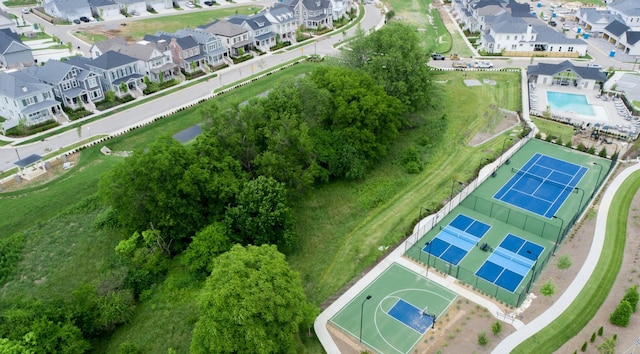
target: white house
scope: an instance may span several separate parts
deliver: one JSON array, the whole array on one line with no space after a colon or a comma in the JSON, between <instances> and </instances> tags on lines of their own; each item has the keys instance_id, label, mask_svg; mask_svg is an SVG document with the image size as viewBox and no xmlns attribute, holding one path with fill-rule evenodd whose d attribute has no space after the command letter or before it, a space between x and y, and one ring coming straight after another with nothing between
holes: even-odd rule
<instances>
[{"instance_id":1,"label":"white house","mask_svg":"<svg viewBox=\"0 0 640 354\"><path fill-rule=\"evenodd\" d=\"M44 12L51 16L64 19L70 22L83 16L92 17L92 12L88 0L53 0L43 5Z\"/></svg>"},{"instance_id":2,"label":"white house","mask_svg":"<svg viewBox=\"0 0 640 354\"><path fill-rule=\"evenodd\" d=\"M560 63L540 63L528 67L527 72L529 82L541 85L552 86L557 85L575 87L587 90L599 90L601 85L607 80L606 74L596 68L577 66L567 60Z\"/></svg>"}]
</instances>

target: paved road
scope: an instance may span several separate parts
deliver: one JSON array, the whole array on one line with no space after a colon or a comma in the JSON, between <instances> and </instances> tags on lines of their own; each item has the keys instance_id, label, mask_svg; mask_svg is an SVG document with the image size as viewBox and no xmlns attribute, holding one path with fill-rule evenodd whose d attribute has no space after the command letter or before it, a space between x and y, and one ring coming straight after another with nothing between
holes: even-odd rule
<instances>
[{"instance_id":1,"label":"paved road","mask_svg":"<svg viewBox=\"0 0 640 354\"><path fill-rule=\"evenodd\" d=\"M324 37L299 48L280 54L268 54L243 63L226 68L218 72L219 77L211 80L179 91L164 97L164 98L143 104L123 112L117 113L99 121L83 125L82 140L92 135L109 134L168 111L180 105L195 101L210 94L213 89L229 84L258 72L261 66L265 69L273 67L305 54L337 55L337 50L332 46L345 38L340 34L332 37ZM77 143L80 139L77 130L74 129L39 142L24 146L5 146L0 148L0 170L6 170L12 168L17 160L17 155L23 157L33 154L43 155L50 151L55 151L71 144ZM366 15L361 23L363 29L368 30L379 25L383 19L379 11L373 4L365 5ZM355 27L347 31L347 36L353 34ZM56 26L50 25L46 28L49 32L49 27L56 28Z\"/></svg>"}]
</instances>

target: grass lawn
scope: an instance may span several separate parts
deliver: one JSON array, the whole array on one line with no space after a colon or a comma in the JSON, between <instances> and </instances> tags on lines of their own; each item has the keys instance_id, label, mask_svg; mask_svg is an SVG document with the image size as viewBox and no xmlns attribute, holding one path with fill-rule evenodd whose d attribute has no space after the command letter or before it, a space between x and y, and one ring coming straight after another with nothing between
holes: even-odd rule
<instances>
[{"instance_id":1,"label":"grass lawn","mask_svg":"<svg viewBox=\"0 0 640 354\"><path fill-rule=\"evenodd\" d=\"M621 264L625 247L627 219L631 201L640 188L640 172L635 172L621 187L616 193L608 213L605 240L601 254L595 269L584 288L570 306L555 321L514 349L513 353L550 353L555 351L567 341L576 335L593 317L609 294L612 286L618 274Z\"/></svg>"},{"instance_id":2,"label":"grass lawn","mask_svg":"<svg viewBox=\"0 0 640 354\"><path fill-rule=\"evenodd\" d=\"M394 20L412 24L416 26L421 33L423 44L427 53L436 52L447 52L451 47L451 36L446 29L436 10L428 8L432 2L431 0L410 1L411 0L391 0L388 3L395 14Z\"/></svg>"},{"instance_id":3,"label":"grass lawn","mask_svg":"<svg viewBox=\"0 0 640 354\"><path fill-rule=\"evenodd\" d=\"M44 32L36 32L36 35L33 37L25 37L27 36L20 35L20 39L24 42L30 41L48 39L52 37Z\"/></svg>"},{"instance_id":4,"label":"grass lawn","mask_svg":"<svg viewBox=\"0 0 640 354\"><path fill-rule=\"evenodd\" d=\"M122 36L129 40L139 40L143 38L145 34L154 34L159 30L171 32L188 27L193 27L211 22L216 19L224 18L236 14L245 15L254 14L263 8L256 5L230 7L218 8L208 11L200 11L176 14L169 16L160 16L134 21L127 22L127 26L120 26L110 30L108 36L105 32L103 25L98 24L93 26L83 28L83 30L74 32L75 36L90 43L94 43L109 37Z\"/></svg>"},{"instance_id":5,"label":"grass lawn","mask_svg":"<svg viewBox=\"0 0 640 354\"><path fill-rule=\"evenodd\" d=\"M34 0L11 0L7 1L4 1L3 4L8 7L18 7L23 6L34 5L38 4L38 1Z\"/></svg>"},{"instance_id":6,"label":"grass lawn","mask_svg":"<svg viewBox=\"0 0 640 354\"><path fill-rule=\"evenodd\" d=\"M538 128L541 134L545 135L550 134L553 136L560 137L563 142L569 141L572 138L574 131L573 127L569 125L545 119L532 117L531 119Z\"/></svg>"},{"instance_id":7,"label":"grass lawn","mask_svg":"<svg viewBox=\"0 0 640 354\"><path fill-rule=\"evenodd\" d=\"M438 102L456 102L456 104L431 110L426 118L427 122L405 131L379 167L372 171L367 179L353 182L342 181L320 186L295 206L296 232L300 240L296 248L288 258L292 268L301 273L307 296L319 306L383 254L386 248L395 246L414 225L420 207L434 208L448 197L452 180L468 181L485 157L496 157L504 140L501 136L473 149L467 143L475 133L487 125L497 107L516 110L518 105L520 73L488 72L468 73L468 78L490 78L498 82L496 86L465 87L461 72L438 72L433 74L439 93ZM50 221L59 212L76 201L95 192L99 176L121 161L118 157L103 157L96 146L83 151L80 163L64 177L34 189L0 195L0 211L4 216L0 223L4 230L8 227L14 232L28 230L40 244L28 242L18 273L28 275L24 281L17 281L3 291L17 297L19 293L34 291L34 296L45 296L64 290L71 291L75 284L104 277L104 264L113 254L114 235L95 232L91 227L92 214L59 216ZM193 326L197 318L196 297L201 283L194 282L180 265L179 260L175 260L166 281L146 294L130 324L121 327L110 337L96 344L96 352L115 352L123 342L136 342L144 352L166 352L169 347L187 353ZM105 143L114 151L131 150L147 147L160 134L172 134L200 121L197 109L190 109ZM222 108L254 97L288 78L295 77L321 63L303 63L214 99ZM421 152L425 170L415 175L404 173L401 160L408 148L416 148ZM442 141L437 142L425 140L433 123L446 114L449 124ZM317 338L304 337L301 350L310 353L323 353ZM87 247L85 239L100 237L97 248ZM71 277L54 286L47 280L57 280L63 273ZM38 291L36 280L50 287ZM44 251L51 248L51 258L47 260ZM66 227L70 230L69 235L60 235ZM89 259L97 259L96 264L87 264ZM49 235L61 240L45 240ZM65 251L63 245L74 245Z\"/></svg>"}]
</instances>

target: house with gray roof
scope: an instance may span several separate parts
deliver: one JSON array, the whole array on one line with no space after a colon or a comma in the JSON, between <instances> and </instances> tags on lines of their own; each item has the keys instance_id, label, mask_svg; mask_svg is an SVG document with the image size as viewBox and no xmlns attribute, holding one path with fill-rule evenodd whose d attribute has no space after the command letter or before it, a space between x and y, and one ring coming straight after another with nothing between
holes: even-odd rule
<instances>
[{"instance_id":1,"label":"house with gray roof","mask_svg":"<svg viewBox=\"0 0 640 354\"><path fill-rule=\"evenodd\" d=\"M606 74L597 68L581 66L577 66L567 60L560 63L540 63L528 67L527 72L529 82L541 85L552 86L557 85L575 87L587 90L599 90L601 85L607 80Z\"/></svg>"},{"instance_id":2,"label":"house with gray roof","mask_svg":"<svg viewBox=\"0 0 640 354\"><path fill-rule=\"evenodd\" d=\"M115 37L94 43L90 48L90 55L92 59L98 58L100 56L113 48L117 48L128 45L126 41L123 37Z\"/></svg>"},{"instance_id":3,"label":"house with gray roof","mask_svg":"<svg viewBox=\"0 0 640 354\"><path fill-rule=\"evenodd\" d=\"M45 13L53 17L63 19L71 22L75 19L78 19L83 16L92 17L92 12L88 0L51 0L53 1L46 2L43 7Z\"/></svg>"},{"instance_id":4,"label":"house with gray roof","mask_svg":"<svg viewBox=\"0 0 640 354\"><path fill-rule=\"evenodd\" d=\"M259 13L259 14L248 16L240 15L230 16L227 20L230 22L241 26L247 30L249 34L249 38L253 41L253 46L263 51L267 51L276 44L276 33L272 31L272 24L263 14Z\"/></svg>"},{"instance_id":5,"label":"house with gray roof","mask_svg":"<svg viewBox=\"0 0 640 354\"><path fill-rule=\"evenodd\" d=\"M249 31L243 27L225 20L217 20L208 24L197 27L205 32L213 34L220 38L223 46L231 57L239 57L250 51L252 47L252 41L249 37Z\"/></svg>"},{"instance_id":6,"label":"house with gray roof","mask_svg":"<svg viewBox=\"0 0 640 354\"><path fill-rule=\"evenodd\" d=\"M163 46L159 47L155 43L147 41L141 41L125 46L117 47L110 49L139 60L142 65L140 67L140 73L146 76L152 81L161 82L173 79L181 75L178 66L172 60L171 55L171 51Z\"/></svg>"},{"instance_id":7,"label":"house with gray roof","mask_svg":"<svg viewBox=\"0 0 640 354\"><path fill-rule=\"evenodd\" d=\"M11 18L7 12L0 10L0 29L8 29L11 31L15 33L17 32L17 26L16 21Z\"/></svg>"},{"instance_id":8,"label":"house with gray roof","mask_svg":"<svg viewBox=\"0 0 640 354\"><path fill-rule=\"evenodd\" d=\"M157 47L163 48L171 52L171 57L174 63L182 70L188 73L205 70L206 59L204 54L200 53L200 47L198 43L192 35L182 36L178 36L174 34L164 33L156 33L156 35L145 35L144 40L150 42L155 43Z\"/></svg>"},{"instance_id":9,"label":"house with gray roof","mask_svg":"<svg viewBox=\"0 0 640 354\"><path fill-rule=\"evenodd\" d=\"M282 0L281 3L289 8L293 12L299 26L303 26L310 29L321 28L333 28L333 15L332 0Z\"/></svg>"},{"instance_id":10,"label":"house with gray roof","mask_svg":"<svg viewBox=\"0 0 640 354\"><path fill-rule=\"evenodd\" d=\"M260 13L264 15L267 20L272 23L272 31L276 33L276 40L292 42L295 38L295 34L298 26L296 17L292 10L288 7L276 2L272 7L268 7L260 12Z\"/></svg>"},{"instance_id":11,"label":"house with gray roof","mask_svg":"<svg viewBox=\"0 0 640 354\"><path fill-rule=\"evenodd\" d=\"M120 5L113 0L88 0L93 16L100 19L105 20L121 19L125 17L120 13Z\"/></svg>"},{"instance_id":12,"label":"house with gray roof","mask_svg":"<svg viewBox=\"0 0 640 354\"><path fill-rule=\"evenodd\" d=\"M104 93L101 86L98 74L87 69L70 63L56 60L49 60L41 66L33 66L23 70L24 73L40 81L53 87L54 97L65 106L74 109L84 107L92 112L95 108L94 103L104 100Z\"/></svg>"},{"instance_id":13,"label":"house with gray roof","mask_svg":"<svg viewBox=\"0 0 640 354\"><path fill-rule=\"evenodd\" d=\"M577 57L587 53L587 43L580 39L570 38L559 32L552 29L544 22L529 12L529 5L518 3L514 0L456 0L458 20L468 21L463 25L472 31L480 31L481 37L479 50L485 51L489 53L501 53L507 56L542 56L565 57ZM470 21L467 15L471 16L476 21Z\"/></svg>"},{"instance_id":14,"label":"house with gray roof","mask_svg":"<svg viewBox=\"0 0 640 354\"><path fill-rule=\"evenodd\" d=\"M640 55L640 45L636 33L640 33L640 6L637 0L617 0L607 3L607 10L598 10L591 8L580 8L576 16L579 25L584 27L587 32L594 37L601 37L614 45L619 50L624 53L632 55Z\"/></svg>"},{"instance_id":15,"label":"house with gray roof","mask_svg":"<svg viewBox=\"0 0 640 354\"><path fill-rule=\"evenodd\" d=\"M27 126L31 126L50 121L58 121L65 116L62 110L61 103L55 100L52 86L44 83L20 71L10 72L0 72L0 110L0 115L7 120L1 124L3 131L15 127L22 122Z\"/></svg>"},{"instance_id":16,"label":"house with gray roof","mask_svg":"<svg viewBox=\"0 0 640 354\"><path fill-rule=\"evenodd\" d=\"M11 69L12 68L16 68L34 65L34 60L31 48L24 44L18 35L9 29L0 29L0 66Z\"/></svg>"},{"instance_id":17,"label":"house with gray roof","mask_svg":"<svg viewBox=\"0 0 640 354\"><path fill-rule=\"evenodd\" d=\"M147 4L146 0L114 0L120 7L121 11L131 14L136 12L140 14L144 14L147 13Z\"/></svg>"},{"instance_id":18,"label":"house with gray roof","mask_svg":"<svg viewBox=\"0 0 640 354\"><path fill-rule=\"evenodd\" d=\"M72 63L86 66L93 72L99 75L103 91L113 91L119 98L132 91L139 93L146 88L143 80L144 76L140 71L142 64L140 60L115 51L108 51L97 58L90 60L73 60Z\"/></svg>"},{"instance_id":19,"label":"house with gray roof","mask_svg":"<svg viewBox=\"0 0 640 354\"><path fill-rule=\"evenodd\" d=\"M228 53L225 47L224 47L220 38L214 34L205 31L201 29L187 29L189 28L176 31L175 35L179 37L192 36L199 46L200 52L205 58L207 64L213 67L217 67L224 64L224 58Z\"/></svg>"},{"instance_id":20,"label":"house with gray roof","mask_svg":"<svg viewBox=\"0 0 640 354\"><path fill-rule=\"evenodd\" d=\"M607 4L607 7L612 14L620 16L626 25L629 26L632 31L640 31L640 5L637 0L617 0L611 2Z\"/></svg>"}]
</instances>

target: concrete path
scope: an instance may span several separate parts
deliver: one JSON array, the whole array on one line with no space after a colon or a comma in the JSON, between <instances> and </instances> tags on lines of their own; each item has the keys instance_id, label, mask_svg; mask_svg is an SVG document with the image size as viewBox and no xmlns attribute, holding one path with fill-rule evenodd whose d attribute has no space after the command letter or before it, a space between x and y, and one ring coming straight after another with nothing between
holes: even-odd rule
<instances>
[{"instance_id":1,"label":"concrete path","mask_svg":"<svg viewBox=\"0 0 640 354\"><path fill-rule=\"evenodd\" d=\"M504 339L493 351L493 353L509 353L518 345L548 325L565 311L578 295L584 287L592 274L600 257L605 238L607 215L615 193L626 179L633 173L640 170L640 164L636 163L621 172L610 184L606 190L600 203L599 212L597 216L593 242L583 266L578 273L574 280L558 300L548 309L542 314L525 326Z\"/></svg>"}]
</instances>

